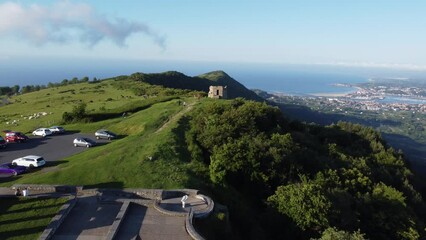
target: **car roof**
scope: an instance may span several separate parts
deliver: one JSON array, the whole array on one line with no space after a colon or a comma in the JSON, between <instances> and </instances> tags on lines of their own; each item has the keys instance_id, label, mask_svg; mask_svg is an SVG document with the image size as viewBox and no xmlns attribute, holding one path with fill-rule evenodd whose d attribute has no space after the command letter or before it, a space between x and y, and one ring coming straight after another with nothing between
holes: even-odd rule
<instances>
[{"instance_id":1,"label":"car roof","mask_svg":"<svg viewBox=\"0 0 426 240\"><path fill-rule=\"evenodd\" d=\"M42 156L32 155L28 155L23 157L21 158L44 158Z\"/></svg>"}]
</instances>

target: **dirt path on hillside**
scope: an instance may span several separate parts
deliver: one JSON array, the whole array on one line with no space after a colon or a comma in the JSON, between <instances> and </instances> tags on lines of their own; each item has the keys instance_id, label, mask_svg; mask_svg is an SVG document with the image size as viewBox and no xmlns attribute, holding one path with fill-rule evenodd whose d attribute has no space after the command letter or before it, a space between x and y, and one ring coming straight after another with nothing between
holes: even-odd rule
<instances>
[{"instance_id":1,"label":"dirt path on hillside","mask_svg":"<svg viewBox=\"0 0 426 240\"><path fill-rule=\"evenodd\" d=\"M183 107L183 110L182 110L176 114L170 119L166 122L158 129L157 129L155 133L161 132L161 131L173 122L181 117L186 113L193 109L193 107L196 102L192 102L194 103L188 104L189 105Z\"/></svg>"}]
</instances>

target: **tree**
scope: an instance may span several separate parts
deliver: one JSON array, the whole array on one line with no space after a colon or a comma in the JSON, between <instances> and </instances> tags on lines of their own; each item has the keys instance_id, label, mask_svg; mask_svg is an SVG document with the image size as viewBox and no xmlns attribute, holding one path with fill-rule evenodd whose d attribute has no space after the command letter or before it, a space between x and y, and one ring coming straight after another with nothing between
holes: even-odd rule
<instances>
[{"instance_id":1,"label":"tree","mask_svg":"<svg viewBox=\"0 0 426 240\"><path fill-rule=\"evenodd\" d=\"M368 234L368 236L374 239L417 239L419 235L415 228L415 222L414 217L409 209L407 209L406 199L403 193L392 187L388 186L383 183L380 183L375 185L372 193L365 196L364 201L364 207L361 218L361 223L365 226L363 230Z\"/></svg>"},{"instance_id":2,"label":"tree","mask_svg":"<svg viewBox=\"0 0 426 240\"><path fill-rule=\"evenodd\" d=\"M278 187L274 194L267 199L268 202L281 213L286 215L294 221L300 228L304 230L308 229L317 230L328 226L328 221L327 216L332 205L323 193L320 185L308 181L305 176L301 176L302 182Z\"/></svg>"},{"instance_id":3,"label":"tree","mask_svg":"<svg viewBox=\"0 0 426 240\"><path fill-rule=\"evenodd\" d=\"M19 85L14 85L12 88L12 93L15 94L19 93L20 87Z\"/></svg>"},{"instance_id":4,"label":"tree","mask_svg":"<svg viewBox=\"0 0 426 240\"><path fill-rule=\"evenodd\" d=\"M74 106L72 111L71 113L65 112L64 112L62 116L62 121L63 119L64 123L69 123L84 120L86 117L86 103L79 103L78 105Z\"/></svg>"},{"instance_id":5,"label":"tree","mask_svg":"<svg viewBox=\"0 0 426 240\"><path fill-rule=\"evenodd\" d=\"M327 228L322 234L321 238L317 239L320 240L364 240L364 234L362 234L359 230L355 232L351 233L345 231L330 227L331 228Z\"/></svg>"}]
</instances>

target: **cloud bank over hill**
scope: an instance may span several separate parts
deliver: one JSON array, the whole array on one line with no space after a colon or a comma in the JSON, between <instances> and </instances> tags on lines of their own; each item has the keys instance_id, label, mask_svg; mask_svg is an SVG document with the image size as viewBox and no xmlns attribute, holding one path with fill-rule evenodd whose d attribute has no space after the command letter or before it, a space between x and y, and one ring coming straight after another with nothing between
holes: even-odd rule
<instances>
[{"instance_id":1,"label":"cloud bank over hill","mask_svg":"<svg viewBox=\"0 0 426 240\"><path fill-rule=\"evenodd\" d=\"M104 40L110 40L118 46L122 47L126 45L126 39L134 34L141 33L151 38L155 44L165 50L165 37L157 33L144 23L118 18L110 19L99 13L90 5L82 3L74 3L67 1L63 1L47 6L43 6L38 4L34 4L27 6L21 3L7 2L0 4L0 36L13 36L39 46L49 43L63 44L78 41L90 47L92 47Z\"/></svg>"}]
</instances>

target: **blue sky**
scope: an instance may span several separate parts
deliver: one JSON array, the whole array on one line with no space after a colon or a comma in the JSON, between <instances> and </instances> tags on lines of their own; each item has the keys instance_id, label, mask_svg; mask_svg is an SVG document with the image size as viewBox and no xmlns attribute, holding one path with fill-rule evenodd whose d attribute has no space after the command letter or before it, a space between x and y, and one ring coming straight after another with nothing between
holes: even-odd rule
<instances>
[{"instance_id":1,"label":"blue sky","mask_svg":"<svg viewBox=\"0 0 426 240\"><path fill-rule=\"evenodd\" d=\"M99 0L83 1L22 1L0 1L0 62L15 58L34 57L101 59L177 60L246 63L287 63L320 64L374 67L389 67L426 70L426 1L404 0L300 0L296 1L284 0L257 1L251 0L141 0L103 1Z\"/></svg>"}]
</instances>

